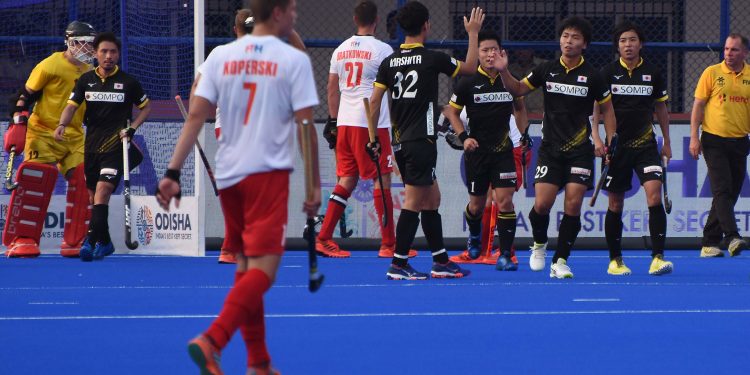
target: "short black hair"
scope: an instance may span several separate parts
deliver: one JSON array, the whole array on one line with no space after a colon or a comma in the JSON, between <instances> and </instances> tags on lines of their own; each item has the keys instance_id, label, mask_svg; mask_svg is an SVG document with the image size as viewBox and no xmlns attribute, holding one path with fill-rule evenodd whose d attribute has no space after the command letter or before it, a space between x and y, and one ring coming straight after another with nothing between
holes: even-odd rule
<instances>
[{"instance_id":1,"label":"short black hair","mask_svg":"<svg viewBox=\"0 0 750 375\"><path fill-rule=\"evenodd\" d=\"M622 34L628 31L632 31L636 33L640 42L643 43L645 42L644 34L642 30L638 25L633 22L625 20L615 26L613 32L613 45L616 51L619 46L619 40Z\"/></svg>"},{"instance_id":2,"label":"short black hair","mask_svg":"<svg viewBox=\"0 0 750 375\"><path fill-rule=\"evenodd\" d=\"M358 26L368 26L372 25L376 22L378 9L375 3L369 0L363 0L358 3L354 9L354 14L355 20Z\"/></svg>"},{"instance_id":3,"label":"short black hair","mask_svg":"<svg viewBox=\"0 0 750 375\"><path fill-rule=\"evenodd\" d=\"M290 0L252 0L251 3L250 8L256 21L263 22L267 21L271 16L275 8L278 7L285 9L289 6Z\"/></svg>"},{"instance_id":4,"label":"short black hair","mask_svg":"<svg viewBox=\"0 0 750 375\"><path fill-rule=\"evenodd\" d=\"M740 39L742 45L747 49L749 49L750 47L749 43L748 38L741 34L735 32L731 32L733 33L728 34L727 38Z\"/></svg>"},{"instance_id":5,"label":"short black hair","mask_svg":"<svg viewBox=\"0 0 750 375\"><path fill-rule=\"evenodd\" d=\"M558 38L562 36L564 29L574 29L578 31L582 34L585 43L588 44L592 37L592 26L590 22L582 17L576 16L572 16L563 20L559 26L557 32Z\"/></svg>"},{"instance_id":6,"label":"short black hair","mask_svg":"<svg viewBox=\"0 0 750 375\"><path fill-rule=\"evenodd\" d=\"M502 49L502 45L501 40L499 36L496 32L488 30L484 31L480 31L478 35L478 43L480 43L485 40L495 40Z\"/></svg>"},{"instance_id":7,"label":"short black hair","mask_svg":"<svg viewBox=\"0 0 750 375\"><path fill-rule=\"evenodd\" d=\"M429 21L429 11L423 4L418 1L408 1L403 7L398 10L397 19L399 25L407 36L415 36L420 34L425 23Z\"/></svg>"},{"instance_id":8,"label":"short black hair","mask_svg":"<svg viewBox=\"0 0 750 375\"><path fill-rule=\"evenodd\" d=\"M105 42L110 42L114 43L117 47L118 51L121 51L122 47L121 42L115 35L114 33L110 32L102 32L97 34L94 40L93 45L95 51L98 50L100 43Z\"/></svg>"}]
</instances>

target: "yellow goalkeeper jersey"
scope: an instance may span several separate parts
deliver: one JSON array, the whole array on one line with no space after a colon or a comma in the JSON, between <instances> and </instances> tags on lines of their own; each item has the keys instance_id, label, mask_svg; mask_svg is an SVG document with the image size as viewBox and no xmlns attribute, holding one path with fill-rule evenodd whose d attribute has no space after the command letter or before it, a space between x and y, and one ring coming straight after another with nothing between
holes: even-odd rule
<instances>
[{"instance_id":1,"label":"yellow goalkeeper jersey","mask_svg":"<svg viewBox=\"0 0 750 375\"><path fill-rule=\"evenodd\" d=\"M32 71L26 83L27 87L36 92L41 91L41 97L36 103L29 121L30 128L39 131L54 131L59 124L60 117L67 104L67 99L71 94L78 78L93 67L89 65L77 66L67 60L62 52L56 52L36 65ZM66 136L75 137L83 136L82 123L86 105L82 105L77 111L66 131Z\"/></svg>"}]
</instances>

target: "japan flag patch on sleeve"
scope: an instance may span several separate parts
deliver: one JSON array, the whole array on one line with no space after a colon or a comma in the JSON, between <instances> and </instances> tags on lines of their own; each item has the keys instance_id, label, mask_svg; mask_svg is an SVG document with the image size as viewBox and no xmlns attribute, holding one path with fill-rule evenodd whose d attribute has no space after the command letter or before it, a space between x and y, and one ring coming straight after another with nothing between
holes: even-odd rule
<instances>
[{"instance_id":1,"label":"japan flag patch on sleeve","mask_svg":"<svg viewBox=\"0 0 750 375\"><path fill-rule=\"evenodd\" d=\"M588 77L584 76L579 75L577 78L577 82L587 83L585 82L587 82L587 78Z\"/></svg>"}]
</instances>

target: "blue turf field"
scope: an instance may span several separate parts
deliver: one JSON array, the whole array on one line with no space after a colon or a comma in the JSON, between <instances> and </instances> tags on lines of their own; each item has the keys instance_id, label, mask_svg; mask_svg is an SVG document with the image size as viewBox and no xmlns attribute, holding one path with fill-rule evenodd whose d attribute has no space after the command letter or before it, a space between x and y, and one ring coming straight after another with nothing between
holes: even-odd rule
<instances>
[{"instance_id":1,"label":"blue turf field","mask_svg":"<svg viewBox=\"0 0 750 375\"><path fill-rule=\"evenodd\" d=\"M667 258L675 262L675 274L655 278L646 274L650 258L645 251L625 251L625 259L635 275L620 278L606 275L607 257L604 251L575 251L569 263L576 276L573 280L550 280L547 272L530 273L527 253L520 254L521 271L502 274L490 266L469 266L474 273L466 279L413 282L385 281L388 260L377 259L374 252L357 252L348 260L321 259L319 268L327 275L324 287L316 295L307 292L307 261L305 252L287 252L276 285L266 297L268 343L275 365L285 374L551 374L745 374L750 366L750 256L700 260L697 251L667 251ZM35 259L0 259L0 374L185 374L198 373L186 353L185 342L206 328L220 308L233 277L233 266L216 264L216 257L194 258L115 256L91 264L50 255ZM222 364L226 374L244 374L245 358L243 342L237 334L223 354ZM430 259L424 252L412 262L417 269L428 272Z\"/></svg>"}]
</instances>

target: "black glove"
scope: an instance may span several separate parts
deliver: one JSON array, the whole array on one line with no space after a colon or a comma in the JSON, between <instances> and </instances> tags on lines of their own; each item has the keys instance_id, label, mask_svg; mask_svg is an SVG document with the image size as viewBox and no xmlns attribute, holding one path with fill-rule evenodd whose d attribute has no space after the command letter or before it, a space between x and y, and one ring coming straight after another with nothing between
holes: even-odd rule
<instances>
[{"instance_id":1,"label":"black glove","mask_svg":"<svg viewBox=\"0 0 750 375\"><path fill-rule=\"evenodd\" d=\"M323 135L324 139L328 142L329 149L335 149L337 141L337 119L329 117L324 127L323 131Z\"/></svg>"},{"instance_id":2,"label":"black glove","mask_svg":"<svg viewBox=\"0 0 750 375\"><path fill-rule=\"evenodd\" d=\"M533 141L531 137L529 136L528 132L529 128L527 127L523 134L521 136L520 141L522 145L523 146L528 149L534 148L533 147Z\"/></svg>"},{"instance_id":3,"label":"black glove","mask_svg":"<svg viewBox=\"0 0 750 375\"><path fill-rule=\"evenodd\" d=\"M451 127L445 135L445 137L446 141L451 148L462 151L464 150L463 143L453 129Z\"/></svg>"},{"instance_id":4,"label":"black glove","mask_svg":"<svg viewBox=\"0 0 750 375\"><path fill-rule=\"evenodd\" d=\"M126 134L128 138L128 139L132 139L136 131L136 129L131 127L127 127L126 130ZM179 180L178 181L179 183Z\"/></svg>"},{"instance_id":5,"label":"black glove","mask_svg":"<svg viewBox=\"0 0 750 375\"><path fill-rule=\"evenodd\" d=\"M366 151L370 157L373 161L377 162L380 158L381 146L377 137L376 137L374 141L372 142L367 143L366 147Z\"/></svg>"}]
</instances>

